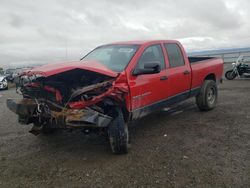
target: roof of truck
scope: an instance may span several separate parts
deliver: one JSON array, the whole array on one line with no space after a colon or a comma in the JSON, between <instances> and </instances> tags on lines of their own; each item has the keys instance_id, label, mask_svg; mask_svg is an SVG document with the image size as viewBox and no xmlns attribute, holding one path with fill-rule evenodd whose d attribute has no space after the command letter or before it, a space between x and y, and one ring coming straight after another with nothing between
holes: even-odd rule
<instances>
[{"instance_id":1,"label":"roof of truck","mask_svg":"<svg viewBox=\"0 0 250 188\"><path fill-rule=\"evenodd\" d=\"M125 41L110 43L111 44L129 44L127 45L132 44L139 45L151 43L155 43L160 42L158 43L164 42L169 43L173 42L175 43L178 41L174 40L138 40L134 41Z\"/></svg>"}]
</instances>

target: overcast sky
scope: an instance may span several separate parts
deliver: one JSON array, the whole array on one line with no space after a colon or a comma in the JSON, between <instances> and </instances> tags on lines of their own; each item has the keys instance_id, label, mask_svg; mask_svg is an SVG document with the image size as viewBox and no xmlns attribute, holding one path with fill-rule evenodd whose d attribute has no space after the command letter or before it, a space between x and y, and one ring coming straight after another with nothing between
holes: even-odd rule
<instances>
[{"instance_id":1,"label":"overcast sky","mask_svg":"<svg viewBox=\"0 0 250 188\"><path fill-rule=\"evenodd\" d=\"M38 1L34 0L0 0L0 66L5 66L27 63L43 63L78 59L90 50L98 45L118 41L152 39L177 39L181 41L188 50L212 49L216 48L250 46L250 24L249 20L250 16L250 1L246 0L155 0L151 1L143 0L92 0L88 1L84 0L42 0Z\"/></svg>"}]
</instances>

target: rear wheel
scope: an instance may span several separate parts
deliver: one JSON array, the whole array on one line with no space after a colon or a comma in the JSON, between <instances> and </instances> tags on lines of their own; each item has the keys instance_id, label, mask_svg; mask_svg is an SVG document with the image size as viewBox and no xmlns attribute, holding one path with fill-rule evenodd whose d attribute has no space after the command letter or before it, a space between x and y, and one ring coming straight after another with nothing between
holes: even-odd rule
<instances>
[{"instance_id":1,"label":"rear wheel","mask_svg":"<svg viewBox=\"0 0 250 188\"><path fill-rule=\"evenodd\" d=\"M108 135L111 149L113 153L118 154L124 154L128 152L128 146L129 138L128 127L124 120L123 114L121 110L118 108L114 109L115 117L108 127Z\"/></svg>"},{"instance_id":2,"label":"rear wheel","mask_svg":"<svg viewBox=\"0 0 250 188\"><path fill-rule=\"evenodd\" d=\"M217 103L218 93L217 85L216 85L215 81L211 80L205 80L202 87L200 92L196 97L196 103L200 110L202 111L206 111L211 110L215 107Z\"/></svg>"},{"instance_id":3,"label":"rear wheel","mask_svg":"<svg viewBox=\"0 0 250 188\"><path fill-rule=\"evenodd\" d=\"M225 73L225 77L229 80L231 80L235 79L237 75L236 74L233 70L230 70Z\"/></svg>"}]
</instances>

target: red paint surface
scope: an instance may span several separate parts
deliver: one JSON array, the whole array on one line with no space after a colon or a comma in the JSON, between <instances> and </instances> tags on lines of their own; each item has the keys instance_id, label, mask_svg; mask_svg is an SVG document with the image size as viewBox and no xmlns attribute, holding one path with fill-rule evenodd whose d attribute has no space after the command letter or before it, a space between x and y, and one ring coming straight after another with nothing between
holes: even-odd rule
<instances>
[{"instance_id":1,"label":"red paint surface","mask_svg":"<svg viewBox=\"0 0 250 188\"><path fill-rule=\"evenodd\" d=\"M113 43L116 44L138 44L140 47L123 72L118 75L118 74L97 62L83 62L83 61L58 64L52 64L32 69L28 74L41 74L45 76L49 76L77 68L87 70L114 77L118 76L109 90L102 94L87 101L80 101L68 104L73 108L82 108L99 102L104 98L108 96L125 103L129 112L163 100L184 92L189 91L194 88L201 87L207 75L214 74L218 82L221 79L223 70L223 59L215 59L207 60L201 63L197 63L190 65L185 51L180 43L175 41L156 40L158 41L136 41ZM165 58L166 68L157 74L132 76L132 73L135 68L138 61L144 50L148 47L155 44L161 44ZM180 67L173 68L169 68L168 55L163 45L165 43L175 43L181 48L185 61L185 65ZM163 81L159 79L163 76L167 76L169 78ZM182 73L189 70L190 74L186 75Z\"/></svg>"},{"instance_id":2,"label":"red paint surface","mask_svg":"<svg viewBox=\"0 0 250 188\"><path fill-rule=\"evenodd\" d=\"M73 61L75 62L58 63L54 63L45 65L38 67L36 67L25 73L29 75L36 74L40 74L46 77L51 76L57 74L75 69L80 69L87 70L95 72L106 75L112 77L116 77L118 74L115 72L109 69L103 65L95 61Z\"/></svg>"}]
</instances>

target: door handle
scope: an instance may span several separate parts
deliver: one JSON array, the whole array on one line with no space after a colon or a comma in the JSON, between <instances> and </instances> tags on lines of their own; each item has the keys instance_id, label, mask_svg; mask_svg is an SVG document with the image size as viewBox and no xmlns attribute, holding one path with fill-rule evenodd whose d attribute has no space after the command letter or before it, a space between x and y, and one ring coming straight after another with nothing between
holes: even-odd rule
<instances>
[{"instance_id":1,"label":"door handle","mask_svg":"<svg viewBox=\"0 0 250 188\"><path fill-rule=\"evenodd\" d=\"M190 71L187 70L182 73L185 75L191 74L190 73Z\"/></svg>"},{"instance_id":2,"label":"door handle","mask_svg":"<svg viewBox=\"0 0 250 188\"><path fill-rule=\"evenodd\" d=\"M159 80L163 81L168 79L168 77L167 76L163 76L159 78L161 79Z\"/></svg>"}]
</instances>

